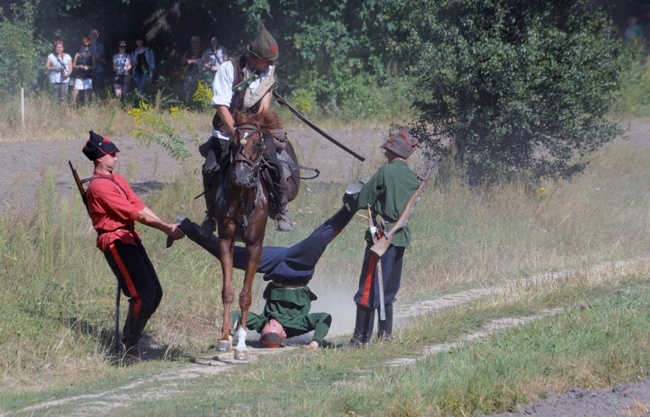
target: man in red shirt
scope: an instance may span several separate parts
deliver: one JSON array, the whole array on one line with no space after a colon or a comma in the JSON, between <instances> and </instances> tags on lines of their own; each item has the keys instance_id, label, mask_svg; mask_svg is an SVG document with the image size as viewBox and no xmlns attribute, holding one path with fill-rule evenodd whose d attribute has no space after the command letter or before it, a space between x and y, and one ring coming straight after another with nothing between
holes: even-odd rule
<instances>
[{"instance_id":1,"label":"man in red shirt","mask_svg":"<svg viewBox=\"0 0 650 417\"><path fill-rule=\"evenodd\" d=\"M118 161L117 154L120 150L110 140L90 131L90 137L82 151L94 164L94 171L86 193L89 213L94 227L98 234L97 246L103 253L109 265L116 276L123 294L129 298L129 310L123 330L122 342L125 348L125 354L133 358L139 358L138 341L148 320L157 308L162 298L162 289L157 275L134 226L136 221L162 231L175 240L185 236L178 224L165 223L135 194L126 180L118 174L114 174L113 170Z\"/></svg>"}]
</instances>

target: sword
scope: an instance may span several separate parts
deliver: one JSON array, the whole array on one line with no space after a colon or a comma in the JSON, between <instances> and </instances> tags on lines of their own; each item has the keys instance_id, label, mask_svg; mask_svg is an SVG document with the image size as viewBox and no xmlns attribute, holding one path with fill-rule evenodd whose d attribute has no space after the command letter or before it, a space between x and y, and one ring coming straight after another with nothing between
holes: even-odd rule
<instances>
[{"instance_id":1,"label":"sword","mask_svg":"<svg viewBox=\"0 0 650 417\"><path fill-rule=\"evenodd\" d=\"M284 106L302 121L318 133L327 139L359 160L363 162L366 158L358 154L348 148L333 138L311 122L303 115L297 110L293 107L278 93L274 89L273 95L277 100L279 104Z\"/></svg>"},{"instance_id":2,"label":"sword","mask_svg":"<svg viewBox=\"0 0 650 417\"><path fill-rule=\"evenodd\" d=\"M385 308L384 289L383 280L383 276L381 262L381 257L377 257L377 261L376 268L377 272L378 288L379 292L380 314L379 321L386 321ZM370 205L369 204L367 208L368 212L368 216L370 231L373 239L373 243L377 243L377 234L378 230L373 221L372 216Z\"/></svg>"}]
</instances>

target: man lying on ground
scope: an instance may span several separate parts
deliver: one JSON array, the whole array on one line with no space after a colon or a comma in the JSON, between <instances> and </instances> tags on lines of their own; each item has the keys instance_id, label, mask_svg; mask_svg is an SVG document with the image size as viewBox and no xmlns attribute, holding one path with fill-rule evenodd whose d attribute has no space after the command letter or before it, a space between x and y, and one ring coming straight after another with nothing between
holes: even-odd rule
<instances>
[{"instance_id":1,"label":"man lying on ground","mask_svg":"<svg viewBox=\"0 0 650 417\"><path fill-rule=\"evenodd\" d=\"M262 315L249 312L246 325L249 330L254 330L261 334L260 347L283 347L287 338L302 335L314 330L312 341L305 348L314 350L319 348L331 325L332 317L327 313L310 313L311 302L317 298L307 285L313 276L316 264L328 245L347 225L354 215L343 207L314 231L311 235L290 247L264 246L257 272L264 274L263 279L269 282L263 294L266 303ZM213 255L218 258L218 237L214 234L208 237L201 235L199 225L186 218L180 224L180 228L190 240L194 241ZM233 259L234 268L244 270L248 261L245 248L236 246ZM231 325L241 318L241 311L234 311L231 315Z\"/></svg>"}]
</instances>

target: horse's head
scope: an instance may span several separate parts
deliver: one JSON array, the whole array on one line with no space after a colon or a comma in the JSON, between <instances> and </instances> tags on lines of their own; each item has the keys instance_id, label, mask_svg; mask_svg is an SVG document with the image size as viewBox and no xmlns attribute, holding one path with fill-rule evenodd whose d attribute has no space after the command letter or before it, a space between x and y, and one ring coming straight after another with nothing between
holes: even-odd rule
<instances>
[{"instance_id":1,"label":"horse's head","mask_svg":"<svg viewBox=\"0 0 650 417\"><path fill-rule=\"evenodd\" d=\"M277 129L281 128L281 123L279 118L275 112L267 111L248 116L240 112L235 113L235 129L232 142L231 150L231 154L233 166L233 178L236 185L250 188L256 186L263 159L263 154L266 148L265 140L274 140L271 138L265 139L263 133L273 129Z\"/></svg>"},{"instance_id":2,"label":"horse's head","mask_svg":"<svg viewBox=\"0 0 650 417\"><path fill-rule=\"evenodd\" d=\"M233 179L238 186L250 188L256 186L264 149L264 140L261 128L254 120L238 114L234 133L232 138L231 153L233 168Z\"/></svg>"}]
</instances>

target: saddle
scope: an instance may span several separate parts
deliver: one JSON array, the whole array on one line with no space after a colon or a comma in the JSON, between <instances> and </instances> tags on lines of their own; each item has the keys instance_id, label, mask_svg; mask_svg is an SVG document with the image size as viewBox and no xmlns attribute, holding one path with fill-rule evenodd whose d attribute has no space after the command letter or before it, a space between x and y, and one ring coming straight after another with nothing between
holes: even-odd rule
<instances>
[{"instance_id":1,"label":"saddle","mask_svg":"<svg viewBox=\"0 0 650 417\"><path fill-rule=\"evenodd\" d=\"M286 162L278 160L278 164L273 164L269 162L268 156L264 156L266 160L261 171L260 181L268 192L269 200L269 218L275 219L282 209L282 206L289 202L294 200L298 193L300 186L300 170L297 166L297 157L295 152L291 143L287 140L284 144L284 150L289 155L296 166L289 166L292 174L287 178L285 178L282 165ZM228 148L223 149L221 157L214 167L210 167L208 175L207 182L211 184L227 170L231 163Z\"/></svg>"}]
</instances>

